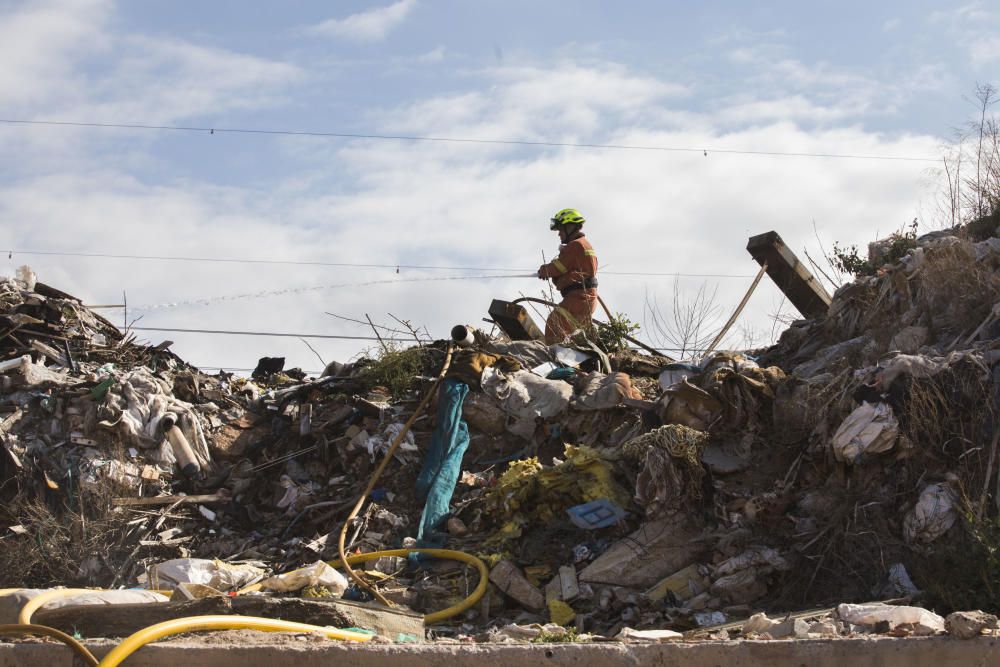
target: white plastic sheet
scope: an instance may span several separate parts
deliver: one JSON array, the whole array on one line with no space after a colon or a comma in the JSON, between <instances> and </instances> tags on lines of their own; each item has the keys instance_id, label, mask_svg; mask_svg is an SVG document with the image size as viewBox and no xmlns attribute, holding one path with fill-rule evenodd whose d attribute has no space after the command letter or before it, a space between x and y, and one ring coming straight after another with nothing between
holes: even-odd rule
<instances>
[{"instance_id":1,"label":"white plastic sheet","mask_svg":"<svg viewBox=\"0 0 1000 667\"><path fill-rule=\"evenodd\" d=\"M887 621L892 629L901 624L912 624L918 626L916 634L931 634L945 631L944 618L925 609L919 607L905 606L892 606L879 603L869 604L839 604L838 609L838 614L843 621L857 625L871 626L883 621Z\"/></svg>"}]
</instances>

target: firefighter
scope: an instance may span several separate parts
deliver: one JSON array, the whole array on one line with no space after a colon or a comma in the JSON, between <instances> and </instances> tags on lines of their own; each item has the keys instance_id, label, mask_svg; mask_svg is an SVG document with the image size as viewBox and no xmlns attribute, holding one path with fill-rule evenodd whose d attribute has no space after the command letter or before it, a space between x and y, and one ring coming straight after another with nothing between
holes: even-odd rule
<instances>
[{"instance_id":1,"label":"firefighter","mask_svg":"<svg viewBox=\"0 0 1000 667\"><path fill-rule=\"evenodd\" d=\"M545 340L547 344L562 342L570 334L578 329L589 330L592 325L591 318L598 304L597 277L598 262L596 253L582 231L586 219L575 209L566 208L560 211L551 219L550 229L558 232L561 244L558 256L551 262L540 267L537 274L540 279L552 279L563 298L547 319L545 327Z\"/></svg>"}]
</instances>

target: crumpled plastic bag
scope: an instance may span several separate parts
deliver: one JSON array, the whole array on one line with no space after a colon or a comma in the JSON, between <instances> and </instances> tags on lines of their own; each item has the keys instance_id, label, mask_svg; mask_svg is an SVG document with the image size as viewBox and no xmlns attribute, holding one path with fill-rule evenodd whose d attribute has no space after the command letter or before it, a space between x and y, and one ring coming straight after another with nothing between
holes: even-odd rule
<instances>
[{"instance_id":1,"label":"crumpled plastic bag","mask_svg":"<svg viewBox=\"0 0 1000 667\"><path fill-rule=\"evenodd\" d=\"M187 558L180 558L167 561L151 567L145 578L146 589L171 590L181 583L196 583L206 585L221 591L236 591L259 581L264 577L265 569L247 564L233 564L218 560Z\"/></svg>"},{"instance_id":2,"label":"crumpled plastic bag","mask_svg":"<svg viewBox=\"0 0 1000 667\"><path fill-rule=\"evenodd\" d=\"M349 584L346 577L323 561L318 561L310 565L291 572L270 577L261 582L262 589L277 592L291 592L298 591L306 587L317 586L323 586L330 590L334 595L339 596L348 588Z\"/></svg>"},{"instance_id":3,"label":"crumpled plastic bag","mask_svg":"<svg viewBox=\"0 0 1000 667\"><path fill-rule=\"evenodd\" d=\"M483 370L482 379L483 391L497 400L504 411L519 418L532 419L537 417L548 418L558 415L567 409L573 394L572 386L560 380L548 380L537 376L529 371L522 370L507 374L492 367Z\"/></svg>"},{"instance_id":4,"label":"crumpled plastic bag","mask_svg":"<svg viewBox=\"0 0 1000 667\"><path fill-rule=\"evenodd\" d=\"M836 460L853 464L858 462L861 457L890 450L895 443L898 432L898 422L893 413L891 406L883 403L873 404L865 402L847 417L833 436L832 445Z\"/></svg>"},{"instance_id":5,"label":"crumpled plastic bag","mask_svg":"<svg viewBox=\"0 0 1000 667\"><path fill-rule=\"evenodd\" d=\"M879 603L868 604L840 604L837 609L840 620L857 625L873 625L886 620L892 629L899 625L908 624L920 626L914 634L933 634L939 632L945 632L944 618L925 609L919 607L905 606L892 606Z\"/></svg>"},{"instance_id":6,"label":"crumpled plastic bag","mask_svg":"<svg viewBox=\"0 0 1000 667\"><path fill-rule=\"evenodd\" d=\"M926 486L921 494L915 507L907 515L904 520L903 530L906 541L910 543L918 541L926 543L932 542L949 530L954 524L958 517L955 505L955 496L949 485L945 483L939 483Z\"/></svg>"}]
</instances>

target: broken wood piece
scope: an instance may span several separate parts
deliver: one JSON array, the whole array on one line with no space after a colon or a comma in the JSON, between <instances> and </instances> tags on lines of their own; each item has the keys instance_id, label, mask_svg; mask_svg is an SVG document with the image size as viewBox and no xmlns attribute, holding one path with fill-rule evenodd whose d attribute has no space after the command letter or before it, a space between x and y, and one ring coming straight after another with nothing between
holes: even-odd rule
<instances>
[{"instance_id":1,"label":"broken wood piece","mask_svg":"<svg viewBox=\"0 0 1000 667\"><path fill-rule=\"evenodd\" d=\"M821 317L827 313L832 299L825 289L787 246L776 232L771 231L750 238L746 249L761 266L766 266L766 273L801 314L808 318Z\"/></svg>"},{"instance_id":2,"label":"broken wood piece","mask_svg":"<svg viewBox=\"0 0 1000 667\"><path fill-rule=\"evenodd\" d=\"M112 500L113 504L127 506L153 506L188 503L205 503L226 502L231 499L230 494L221 490L215 494L197 495L173 495L153 497L137 498L133 498L119 497Z\"/></svg>"},{"instance_id":3,"label":"broken wood piece","mask_svg":"<svg viewBox=\"0 0 1000 667\"><path fill-rule=\"evenodd\" d=\"M34 350L60 366L68 368L70 366L68 362L60 352L54 348L38 340L30 340L30 347Z\"/></svg>"}]
</instances>

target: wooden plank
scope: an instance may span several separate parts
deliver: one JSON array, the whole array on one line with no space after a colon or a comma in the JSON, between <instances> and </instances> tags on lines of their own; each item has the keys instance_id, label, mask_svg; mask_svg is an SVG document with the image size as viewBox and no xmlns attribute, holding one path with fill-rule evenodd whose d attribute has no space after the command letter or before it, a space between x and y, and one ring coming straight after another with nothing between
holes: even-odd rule
<instances>
[{"instance_id":1,"label":"wooden plank","mask_svg":"<svg viewBox=\"0 0 1000 667\"><path fill-rule=\"evenodd\" d=\"M209 503L230 501L229 494L217 493L216 494L200 495L173 495L153 497L129 498L131 497L119 497L113 498L112 504L126 506L153 506L188 503Z\"/></svg>"},{"instance_id":2,"label":"wooden plank","mask_svg":"<svg viewBox=\"0 0 1000 667\"><path fill-rule=\"evenodd\" d=\"M809 318L821 317L826 314L832 299L825 289L787 246L776 232L771 231L750 238L746 249L761 266L765 266L768 275L802 315Z\"/></svg>"}]
</instances>

